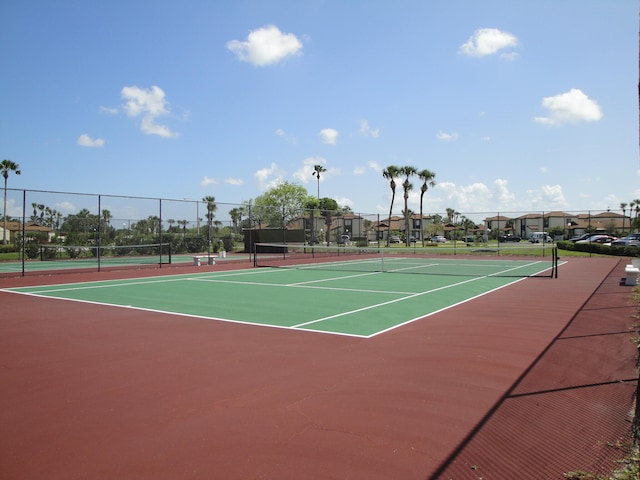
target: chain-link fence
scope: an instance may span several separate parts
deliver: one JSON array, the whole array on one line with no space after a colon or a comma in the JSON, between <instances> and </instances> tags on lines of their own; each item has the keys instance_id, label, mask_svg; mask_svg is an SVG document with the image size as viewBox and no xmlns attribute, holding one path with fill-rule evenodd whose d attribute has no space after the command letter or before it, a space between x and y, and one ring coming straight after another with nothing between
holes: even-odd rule
<instances>
[{"instance_id":1,"label":"chain-link fence","mask_svg":"<svg viewBox=\"0 0 640 480\"><path fill-rule=\"evenodd\" d=\"M94 259L97 269L115 257L126 257L133 262L163 264L189 254L218 251L251 253L255 242L368 245L423 245L450 242L474 243L565 240L586 233L600 233L621 236L638 230L638 210L536 211L460 212L450 208L443 212L406 213L360 213L347 209L334 210L307 209L299 205L265 206L247 202L240 204L219 202L209 197L202 199L171 199L30 190L7 189L0 230L4 263L21 262L20 268L13 265L12 270L28 271L43 268L35 262L46 260L77 260L67 265L77 266L82 258Z\"/></svg>"}]
</instances>

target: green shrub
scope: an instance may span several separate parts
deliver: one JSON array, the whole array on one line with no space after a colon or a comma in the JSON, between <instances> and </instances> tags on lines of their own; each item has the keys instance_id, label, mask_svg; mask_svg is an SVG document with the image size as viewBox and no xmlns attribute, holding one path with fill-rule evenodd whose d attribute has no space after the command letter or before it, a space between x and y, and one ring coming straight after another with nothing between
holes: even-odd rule
<instances>
[{"instance_id":1,"label":"green shrub","mask_svg":"<svg viewBox=\"0 0 640 480\"><path fill-rule=\"evenodd\" d=\"M235 245L237 240L237 236L233 234L229 234L222 237L223 247L225 251L230 252L234 251L235 249Z\"/></svg>"},{"instance_id":2,"label":"green shrub","mask_svg":"<svg viewBox=\"0 0 640 480\"><path fill-rule=\"evenodd\" d=\"M40 249L39 244L35 242L28 242L25 248L25 251L27 258L31 259L35 259L39 257Z\"/></svg>"},{"instance_id":3,"label":"green shrub","mask_svg":"<svg viewBox=\"0 0 640 480\"><path fill-rule=\"evenodd\" d=\"M12 243L4 244L0 244L0 253L8 253L19 252L21 247L17 245Z\"/></svg>"}]
</instances>

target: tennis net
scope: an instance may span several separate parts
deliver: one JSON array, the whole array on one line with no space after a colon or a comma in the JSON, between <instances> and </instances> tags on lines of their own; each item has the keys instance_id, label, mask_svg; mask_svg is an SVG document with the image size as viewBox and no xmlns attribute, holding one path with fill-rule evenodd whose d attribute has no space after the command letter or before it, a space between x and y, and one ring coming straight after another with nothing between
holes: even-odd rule
<instances>
[{"instance_id":1,"label":"tennis net","mask_svg":"<svg viewBox=\"0 0 640 480\"><path fill-rule=\"evenodd\" d=\"M547 247L532 246L506 248L496 247L463 248L424 247L380 247L376 246L360 247L339 245L333 246L324 246L301 244L291 244L255 243L254 254L254 267L272 267L314 270L337 270L359 272L376 272L414 274L475 276L534 277L557 278L558 255L556 246Z\"/></svg>"}]
</instances>

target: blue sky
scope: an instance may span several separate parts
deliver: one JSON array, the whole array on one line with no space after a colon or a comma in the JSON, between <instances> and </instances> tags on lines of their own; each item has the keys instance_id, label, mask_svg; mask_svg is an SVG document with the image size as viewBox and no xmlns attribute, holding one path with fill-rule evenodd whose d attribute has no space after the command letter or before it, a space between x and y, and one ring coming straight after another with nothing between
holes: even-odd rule
<instances>
[{"instance_id":1,"label":"blue sky","mask_svg":"<svg viewBox=\"0 0 640 480\"><path fill-rule=\"evenodd\" d=\"M426 194L424 210L436 213L452 207L460 212L620 209L618 204L640 198L638 138L638 0L439 1L413 0L352 0L80 1L4 0L0 5L0 108L0 155L20 164L22 175L10 177L9 187L60 191L196 199L213 194L218 202L239 203L256 197L280 180L299 183L316 196L313 164L321 164L328 170L321 176L320 193L363 213L389 212L390 190L381 172L387 165L410 165L435 172L437 185ZM409 207L418 212L419 181L415 179Z\"/></svg>"}]
</instances>

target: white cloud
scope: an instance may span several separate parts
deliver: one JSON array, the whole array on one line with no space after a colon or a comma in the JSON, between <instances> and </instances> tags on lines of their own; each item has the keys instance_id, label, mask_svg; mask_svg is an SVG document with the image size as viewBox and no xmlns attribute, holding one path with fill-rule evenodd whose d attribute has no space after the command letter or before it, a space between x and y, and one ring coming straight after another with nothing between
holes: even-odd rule
<instances>
[{"instance_id":1,"label":"white cloud","mask_svg":"<svg viewBox=\"0 0 640 480\"><path fill-rule=\"evenodd\" d=\"M216 179L207 177L208 176L203 176L205 177L201 180L200 185L204 187L211 185L217 184L218 183Z\"/></svg>"},{"instance_id":2,"label":"white cloud","mask_svg":"<svg viewBox=\"0 0 640 480\"><path fill-rule=\"evenodd\" d=\"M224 184L225 183L230 185L239 186L244 184L244 182L242 179L228 178L224 180Z\"/></svg>"},{"instance_id":3,"label":"white cloud","mask_svg":"<svg viewBox=\"0 0 640 480\"><path fill-rule=\"evenodd\" d=\"M281 127L274 131L275 135L282 138L287 142L294 145L298 142L295 136L290 134L286 132Z\"/></svg>"},{"instance_id":4,"label":"white cloud","mask_svg":"<svg viewBox=\"0 0 640 480\"><path fill-rule=\"evenodd\" d=\"M543 97L542 106L549 111L549 115L545 117L535 117L533 121L552 126L559 126L568 123L572 123L596 121L600 120L603 115L598 103L591 99L579 89L572 89L568 92L549 97Z\"/></svg>"},{"instance_id":5,"label":"white cloud","mask_svg":"<svg viewBox=\"0 0 640 480\"><path fill-rule=\"evenodd\" d=\"M147 115L142 118L141 125L141 129L143 133L148 134L156 135L169 138L175 137L179 136L170 130L167 126L163 125L156 124L153 117Z\"/></svg>"},{"instance_id":6,"label":"white cloud","mask_svg":"<svg viewBox=\"0 0 640 480\"><path fill-rule=\"evenodd\" d=\"M549 169L546 167L543 166L538 169L540 173L541 173L545 174L549 172Z\"/></svg>"},{"instance_id":7,"label":"white cloud","mask_svg":"<svg viewBox=\"0 0 640 480\"><path fill-rule=\"evenodd\" d=\"M511 193L508 187L508 181L504 179L497 179L494 181L495 189L495 196L498 202L498 205L507 207L513 207L515 200L515 194Z\"/></svg>"},{"instance_id":8,"label":"white cloud","mask_svg":"<svg viewBox=\"0 0 640 480\"><path fill-rule=\"evenodd\" d=\"M346 197L336 197L335 200L339 207L350 207L352 210L355 206L354 202L350 199Z\"/></svg>"},{"instance_id":9,"label":"white cloud","mask_svg":"<svg viewBox=\"0 0 640 480\"><path fill-rule=\"evenodd\" d=\"M380 130L379 128L373 129L372 130L367 120L362 120L360 124L360 130L359 130L361 134L367 136L369 135L375 138L379 138Z\"/></svg>"},{"instance_id":10,"label":"white cloud","mask_svg":"<svg viewBox=\"0 0 640 480\"><path fill-rule=\"evenodd\" d=\"M23 209L22 202L18 201L16 204L16 199L9 197L6 204L6 211L8 219L10 217L21 218L23 214Z\"/></svg>"},{"instance_id":11,"label":"white cloud","mask_svg":"<svg viewBox=\"0 0 640 480\"><path fill-rule=\"evenodd\" d=\"M369 161L366 166L358 166L354 168L353 173L355 175L361 175L367 173L368 169L372 170L377 173L381 173L382 171L382 167L375 161Z\"/></svg>"},{"instance_id":12,"label":"white cloud","mask_svg":"<svg viewBox=\"0 0 640 480\"><path fill-rule=\"evenodd\" d=\"M99 109L100 113L106 114L109 115L115 115L118 113L118 109L109 107L100 106Z\"/></svg>"},{"instance_id":13,"label":"white cloud","mask_svg":"<svg viewBox=\"0 0 640 480\"><path fill-rule=\"evenodd\" d=\"M382 168L376 161L369 161L367 165L370 168L377 172L382 172L383 169Z\"/></svg>"},{"instance_id":14,"label":"white cloud","mask_svg":"<svg viewBox=\"0 0 640 480\"><path fill-rule=\"evenodd\" d=\"M494 199L494 195L489 187L483 183L477 182L470 185L457 185L452 182L443 182L437 184L435 188L429 190L425 198L428 200L432 197L439 199L439 210L444 211L448 208L454 208L461 212L481 211Z\"/></svg>"},{"instance_id":15,"label":"white cloud","mask_svg":"<svg viewBox=\"0 0 640 480\"><path fill-rule=\"evenodd\" d=\"M267 190L278 185L283 182L285 172L281 169L273 162L270 167L264 168L259 170L254 173L254 178L260 190Z\"/></svg>"},{"instance_id":16,"label":"white cloud","mask_svg":"<svg viewBox=\"0 0 640 480\"><path fill-rule=\"evenodd\" d=\"M54 205L55 209L61 212L74 212L78 210L77 206L67 201L63 201L65 202L59 202L55 204Z\"/></svg>"},{"instance_id":17,"label":"white cloud","mask_svg":"<svg viewBox=\"0 0 640 480\"><path fill-rule=\"evenodd\" d=\"M242 61L248 62L257 66L264 66L279 62L289 56L301 54L302 44L294 34L286 34L281 32L276 26L269 25L250 32L246 41L232 40L227 43L227 48L237 56Z\"/></svg>"},{"instance_id":18,"label":"white cloud","mask_svg":"<svg viewBox=\"0 0 640 480\"><path fill-rule=\"evenodd\" d=\"M141 129L143 133L157 135L164 137L173 138L178 137L177 133L173 132L167 127L163 125L159 125L155 123L158 117L169 114L164 92L160 87L154 86L149 90L142 89L136 86L122 87L121 96L127 102L122 106L128 116L133 117L142 116L141 125Z\"/></svg>"},{"instance_id":19,"label":"white cloud","mask_svg":"<svg viewBox=\"0 0 640 480\"><path fill-rule=\"evenodd\" d=\"M505 53L501 54L499 58L502 60L509 61L514 61L518 59L520 55L516 52L508 52L510 53Z\"/></svg>"},{"instance_id":20,"label":"white cloud","mask_svg":"<svg viewBox=\"0 0 640 480\"><path fill-rule=\"evenodd\" d=\"M451 133L447 133L440 131L439 131L436 136L439 140L448 142L457 140L459 138L459 134L456 132Z\"/></svg>"},{"instance_id":21,"label":"white cloud","mask_svg":"<svg viewBox=\"0 0 640 480\"><path fill-rule=\"evenodd\" d=\"M339 133L337 130L331 128L327 128L320 131L319 135L321 140L324 144L334 145L336 144Z\"/></svg>"},{"instance_id":22,"label":"white cloud","mask_svg":"<svg viewBox=\"0 0 640 480\"><path fill-rule=\"evenodd\" d=\"M567 208L568 204L564 196L561 185L545 185L537 189L527 190L527 205L530 210L541 209L562 209Z\"/></svg>"},{"instance_id":23,"label":"white cloud","mask_svg":"<svg viewBox=\"0 0 640 480\"><path fill-rule=\"evenodd\" d=\"M88 147L103 147L105 143L104 139L99 138L93 139L87 134L82 134L77 140L77 144L81 146Z\"/></svg>"},{"instance_id":24,"label":"white cloud","mask_svg":"<svg viewBox=\"0 0 640 480\"><path fill-rule=\"evenodd\" d=\"M473 35L462 45L459 48L458 52L465 55L475 57L482 57L494 54L505 48L514 47L518 45L518 40L514 35L494 28L482 28L475 31ZM506 59L514 59L507 56Z\"/></svg>"}]
</instances>

